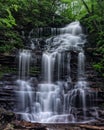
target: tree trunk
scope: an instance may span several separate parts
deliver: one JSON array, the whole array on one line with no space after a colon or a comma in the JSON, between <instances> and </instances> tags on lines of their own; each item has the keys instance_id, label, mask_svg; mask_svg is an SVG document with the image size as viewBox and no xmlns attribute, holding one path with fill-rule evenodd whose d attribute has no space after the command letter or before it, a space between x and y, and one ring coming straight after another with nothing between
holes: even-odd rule
<instances>
[{"instance_id":1,"label":"tree trunk","mask_svg":"<svg viewBox=\"0 0 104 130\"><path fill-rule=\"evenodd\" d=\"M86 9L89 14L91 14L91 12L88 6L84 0L81 0Z\"/></svg>"}]
</instances>

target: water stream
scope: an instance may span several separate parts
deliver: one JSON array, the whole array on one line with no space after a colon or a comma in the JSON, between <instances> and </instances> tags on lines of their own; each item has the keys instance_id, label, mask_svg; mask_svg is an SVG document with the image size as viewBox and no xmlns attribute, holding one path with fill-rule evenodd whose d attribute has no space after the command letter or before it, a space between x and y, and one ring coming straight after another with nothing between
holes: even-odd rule
<instances>
[{"instance_id":1,"label":"water stream","mask_svg":"<svg viewBox=\"0 0 104 130\"><path fill-rule=\"evenodd\" d=\"M70 24L63 28L57 29L60 33L59 35L53 36L49 38L46 40L46 44L45 49L42 56L42 82L38 84L36 91L31 85L30 80L26 78L29 76L29 66L31 55L30 51L28 50L24 50L20 52L19 59L19 79L17 82L19 89L17 92L18 97L18 106L17 113L21 115L21 118L27 121L35 122L50 123L71 123L87 121L93 119L88 117L87 113L88 107L92 108L94 107L93 105L87 106L86 101L87 103L87 99L91 100L91 94L92 94L88 86L88 82L86 78L85 71L85 56L83 48L86 41L86 40L79 22L74 22ZM72 52L76 52L77 54L77 69L76 67L77 73L77 78L76 76L77 82L73 83L71 75L71 60L74 56L70 53ZM52 35L54 35L55 31L54 30L56 29L52 29ZM78 112L81 113L81 118L79 118Z\"/></svg>"}]
</instances>

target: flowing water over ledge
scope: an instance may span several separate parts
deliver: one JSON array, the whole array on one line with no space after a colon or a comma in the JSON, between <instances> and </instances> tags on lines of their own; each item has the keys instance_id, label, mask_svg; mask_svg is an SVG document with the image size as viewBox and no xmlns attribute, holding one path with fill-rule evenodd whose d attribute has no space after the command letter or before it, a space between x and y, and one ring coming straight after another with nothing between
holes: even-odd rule
<instances>
[{"instance_id":1,"label":"flowing water over ledge","mask_svg":"<svg viewBox=\"0 0 104 130\"><path fill-rule=\"evenodd\" d=\"M86 40L79 22L74 22L65 27L60 29L60 35L54 36L46 40L46 44L45 49L42 56L42 79L41 83L38 84L37 88L31 86L31 77L29 80L29 70L31 55L31 51L29 50L24 50L20 52L19 57L19 78L17 82L18 89L15 91L18 96L18 101L16 113L18 113L21 117L21 119L32 122L51 123L74 123L81 122L85 123L86 122L92 121L95 119L88 113L89 109L91 112L95 114L95 117L98 117L98 112L97 114L96 108L92 100L94 98L94 94L93 93L88 86L88 82L86 78L85 71L85 56L83 48L86 41ZM73 58L71 54L71 51L77 52L77 75L76 79L78 80L76 82L73 86L73 83L71 75L71 59Z\"/></svg>"}]
</instances>

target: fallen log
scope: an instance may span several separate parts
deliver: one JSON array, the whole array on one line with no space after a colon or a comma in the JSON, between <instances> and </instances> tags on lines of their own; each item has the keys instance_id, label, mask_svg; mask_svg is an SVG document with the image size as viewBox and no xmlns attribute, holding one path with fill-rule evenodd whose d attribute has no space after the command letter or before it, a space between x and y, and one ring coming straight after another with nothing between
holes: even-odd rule
<instances>
[{"instance_id":1,"label":"fallen log","mask_svg":"<svg viewBox=\"0 0 104 130\"><path fill-rule=\"evenodd\" d=\"M104 126L100 127L98 126L86 125L80 125L80 128L84 128L90 130L104 130Z\"/></svg>"}]
</instances>

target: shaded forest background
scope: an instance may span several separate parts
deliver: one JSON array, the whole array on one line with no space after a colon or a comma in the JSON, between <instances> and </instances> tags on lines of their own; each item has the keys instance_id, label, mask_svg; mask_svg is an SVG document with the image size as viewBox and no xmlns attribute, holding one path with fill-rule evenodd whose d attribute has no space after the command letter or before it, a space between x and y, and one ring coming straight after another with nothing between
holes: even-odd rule
<instances>
[{"instance_id":1,"label":"shaded forest background","mask_svg":"<svg viewBox=\"0 0 104 130\"><path fill-rule=\"evenodd\" d=\"M15 49L24 48L24 43L23 38L21 32L23 31L30 32L32 28L45 27L61 27L71 22L76 20L80 21L84 28L88 41L87 40L89 47L94 48L92 49L91 50L91 55L94 57L99 56L99 58L93 62L92 67L98 72L100 76L104 77L104 25L104 8L103 10L104 5L104 1L102 0L0 0L0 54L3 55L10 55ZM3 71L0 67L0 71Z\"/></svg>"}]
</instances>

